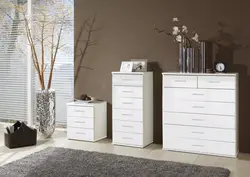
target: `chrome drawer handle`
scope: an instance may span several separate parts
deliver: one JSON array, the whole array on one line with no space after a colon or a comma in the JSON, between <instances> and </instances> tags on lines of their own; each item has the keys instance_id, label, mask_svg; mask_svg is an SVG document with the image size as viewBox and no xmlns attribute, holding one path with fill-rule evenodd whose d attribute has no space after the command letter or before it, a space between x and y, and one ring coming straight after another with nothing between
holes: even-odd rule
<instances>
[{"instance_id":1,"label":"chrome drawer handle","mask_svg":"<svg viewBox=\"0 0 250 177\"><path fill-rule=\"evenodd\" d=\"M192 108L204 108L204 106L192 106Z\"/></svg>"},{"instance_id":2,"label":"chrome drawer handle","mask_svg":"<svg viewBox=\"0 0 250 177\"><path fill-rule=\"evenodd\" d=\"M80 134L87 135L85 133L81 132L76 132L76 134Z\"/></svg>"},{"instance_id":3,"label":"chrome drawer handle","mask_svg":"<svg viewBox=\"0 0 250 177\"><path fill-rule=\"evenodd\" d=\"M194 147L204 147L204 145L191 145Z\"/></svg>"},{"instance_id":4,"label":"chrome drawer handle","mask_svg":"<svg viewBox=\"0 0 250 177\"><path fill-rule=\"evenodd\" d=\"M83 121L75 121L75 123L84 123L85 124L87 122Z\"/></svg>"},{"instance_id":5,"label":"chrome drawer handle","mask_svg":"<svg viewBox=\"0 0 250 177\"><path fill-rule=\"evenodd\" d=\"M133 91L121 91L124 93L133 93Z\"/></svg>"},{"instance_id":6,"label":"chrome drawer handle","mask_svg":"<svg viewBox=\"0 0 250 177\"><path fill-rule=\"evenodd\" d=\"M134 116L131 114L121 114L124 116Z\"/></svg>"},{"instance_id":7,"label":"chrome drawer handle","mask_svg":"<svg viewBox=\"0 0 250 177\"><path fill-rule=\"evenodd\" d=\"M205 121L202 119L191 119L194 121Z\"/></svg>"},{"instance_id":8,"label":"chrome drawer handle","mask_svg":"<svg viewBox=\"0 0 250 177\"><path fill-rule=\"evenodd\" d=\"M191 132L194 134L204 134L204 132Z\"/></svg>"},{"instance_id":9,"label":"chrome drawer handle","mask_svg":"<svg viewBox=\"0 0 250 177\"><path fill-rule=\"evenodd\" d=\"M122 127L131 128L133 128L133 126L126 125L122 125Z\"/></svg>"},{"instance_id":10,"label":"chrome drawer handle","mask_svg":"<svg viewBox=\"0 0 250 177\"><path fill-rule=\"evenodd\" d=\"M209 83L220 83L220 81L209 81Z\"/></svg>"},{"instance_id":11,"label":"chrome drawer handle","mask_svg":"<svg viewBox=\"0 0 250 177\"><path fill-rule=\"evenodd\" d=\"M132 81L134 79L129 79L128 79L125 78L121 80L125 81Z\"/></svg>"},{"instance_id":12,"label":"chrome drawer handle","mask_svg":"<svg viewBox=\"0 0 250 177\"><path fill-rule=\"evenodd\" d=\"M198 96L204 96L204 94L194 93L191 95Z\"/></svg>"},{"instance_id":13,"label":"chrome drawer handle","mask_svg":"<svg viewBox=\"0 0 250 177\"><path fill-rule=\"evenodd\" d=\"M124 104L134 104L131 102L121 102Z\"/></svg>"},{"instance_id":14,"label":"chrome drawer handle","mask_svg":"<svg viewBox=\"0 0 250 177\"><path fill-rule=\"evenodd\" d=\"M132 139L134 138L128 137L122 137L122 139Z\"/></svg>"},{"instance_id":15,"label":"chrome drawer handle","mask_svg":"<svg viewBox=\"0 0 250 177\"><path fill-rule=\"evenodd\" d=\"M186 82L186 80L174 80L174 82Z\"/></svg>"},{"instance_id":16,"label":"chrome drawer handle","mask_svg":"<svg viewBox=\"0 0 250 177\"><path fill-rule=\"evenodd\" d=\"M75 110L75 112L86 112L83 110Z\"/></svg>"}]
</instances>

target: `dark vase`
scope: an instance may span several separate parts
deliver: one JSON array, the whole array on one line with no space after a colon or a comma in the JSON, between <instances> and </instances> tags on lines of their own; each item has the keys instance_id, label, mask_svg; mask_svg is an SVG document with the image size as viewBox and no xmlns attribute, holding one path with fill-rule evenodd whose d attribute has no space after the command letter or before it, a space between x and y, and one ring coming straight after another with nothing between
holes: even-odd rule
<instances>
[{"instance_id":1,"label":"dark vase","mask_svg":"<svg viewBox=\"0 0 250 177\"><path fill-rule=\"evenodd\" d=\"M185 45L184 45L180 43L179 46L179 72L184 73L191 73L195 72L195 49L193 48L186 48Z\"/></svg>"}]
</instances>

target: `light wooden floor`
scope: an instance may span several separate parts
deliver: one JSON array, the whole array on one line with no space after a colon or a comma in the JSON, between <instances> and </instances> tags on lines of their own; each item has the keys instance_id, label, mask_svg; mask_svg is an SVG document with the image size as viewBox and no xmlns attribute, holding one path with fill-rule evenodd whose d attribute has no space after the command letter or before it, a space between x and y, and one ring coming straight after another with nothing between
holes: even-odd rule
<instances>
[{"instance_id":1,"label":"light wooden floor","mask_svg":"<svg viewBox=\"0 0 250 177\"><path fill-rule=\"evenodd\" d=\"M66 135L66 131L61 130L57 130L51 139L45 141L40 139L37 146L22 148L11 150L4 146L3 136L0 137L0 166L10 162L24 157L30 154L41 150L49 146L60 147L93 151L104 152L130 156L146 158L152 159L174 161L195 164L202 165L222 167L228 168L231 172L231 177L250 177L250 154L240 154L238 159L232 158L227 158L211 156L201 155L186 153L163 151L161 145L157 145L153 144L143 149L127 147L115 146L112 145L111 140L102 140L96 143L92 143L77 141L67 140ZM0 129L0 133L2 136L3 131Z\"/></svg>"}]
</instances>

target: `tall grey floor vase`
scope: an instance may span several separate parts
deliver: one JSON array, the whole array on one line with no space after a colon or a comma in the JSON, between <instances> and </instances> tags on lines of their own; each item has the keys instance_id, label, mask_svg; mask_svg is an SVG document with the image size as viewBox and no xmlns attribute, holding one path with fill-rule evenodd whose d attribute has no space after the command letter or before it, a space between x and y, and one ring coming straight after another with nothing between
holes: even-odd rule
<instances>
[{"instance_id":1,"label":"tall grey floor vase","mask_svg":"<svg viewBox=\"0 0 250 177\"><path fill-rule=\"evenodd\" d=\"M44 138L50 138L54 132L55 130L55 104L56 106L55 99L55 90L48 89L50 90L44 89L46 90L40 90L36 92L36 99L37 103L36 110L36 127L40 136Z\"/></svg>"}]
</instances>

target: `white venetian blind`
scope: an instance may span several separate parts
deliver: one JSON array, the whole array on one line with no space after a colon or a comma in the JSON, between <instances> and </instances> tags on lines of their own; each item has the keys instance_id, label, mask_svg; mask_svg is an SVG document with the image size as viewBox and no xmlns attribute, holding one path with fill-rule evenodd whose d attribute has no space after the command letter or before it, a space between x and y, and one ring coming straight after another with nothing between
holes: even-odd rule
<instances>
[{"instance_id":1,"label":"white venetian blind","mask_svg":"<svg viewBox=\"0 0 250 177\"><path fill-rule=\"evenodd\" d=\"M0 0L0 119L25 120L27 119L27 61L26 56L22 54L26 49L26 40L24 34L24 27L23 23L20 19L22 14L17 13L14 8L10 7L10 0ZM26 2L23 0L17 1L21 4Z\"/></svg>"},{"instance_id":2,"label":"white venetian blind","mask_svg":"<svg viewBox=\"0 0 250 177\"><path fill-rule=\"evenodd\" d=\"M61 39L60 45L64 45L64 47L58 52L57 57L54 68L52 83L51 89L54 89L56 93L56 123L66 123L67 117L66 107L66 103L73 101L74 97L74 53L73 55L74 47L74 4L72 0L52 0L54 4L50 7L56 15L61 13L59 6L62 7L61 4L65 8L72 12L66 18L67 22L67 28L64 29ZM43 0L33 0L33 8L32 12L34 17L39 15L38 11L34 10L40 6L46 6ZM47 84L49 73L49 67L45 72L45 87ZM40 89L38 79L36 79L36 89ZM50 35L49 32L46 34ZM34 108L35 109L35 105Z\"/></svg>"}]
</instances>

